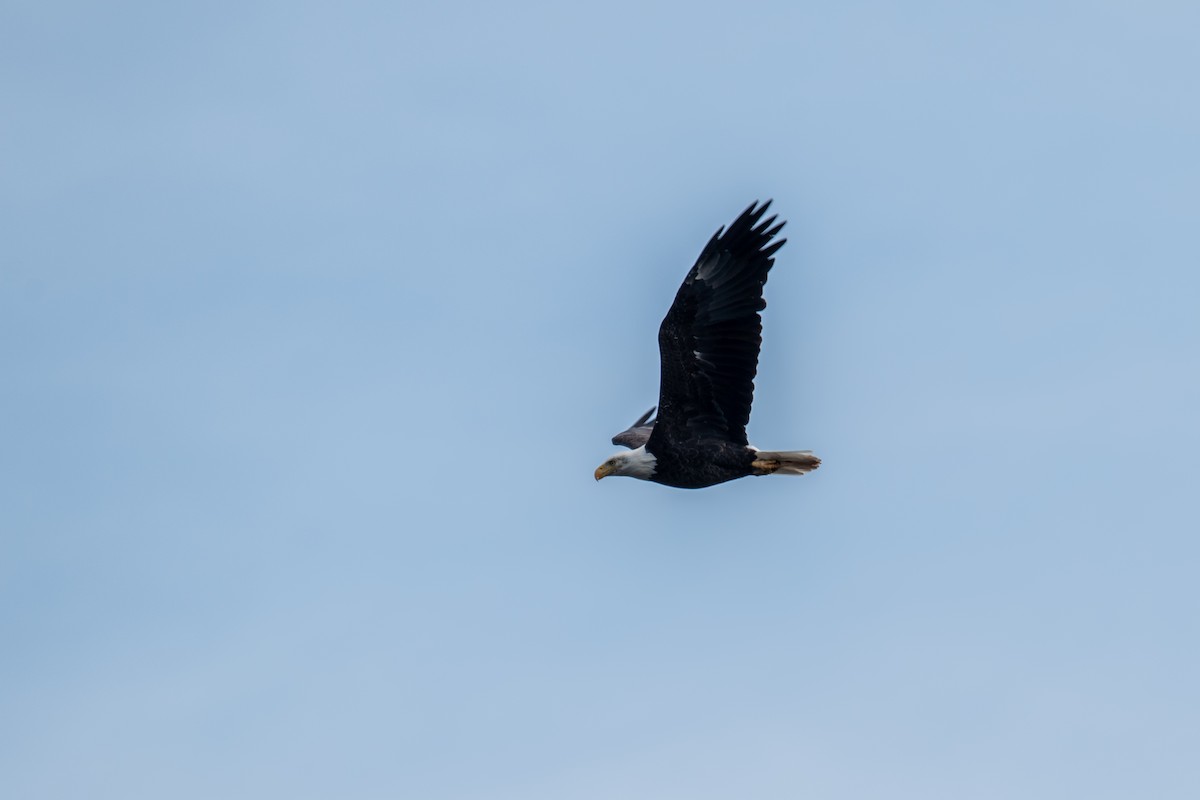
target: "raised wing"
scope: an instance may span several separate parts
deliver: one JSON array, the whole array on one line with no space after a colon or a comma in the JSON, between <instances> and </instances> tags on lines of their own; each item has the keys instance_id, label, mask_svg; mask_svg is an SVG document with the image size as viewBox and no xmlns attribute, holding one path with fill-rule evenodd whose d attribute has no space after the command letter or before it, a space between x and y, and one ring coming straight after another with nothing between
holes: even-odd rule
<instances>
[{"instance_id":1,"label":"raised wing","mask_svg":"<svg viewBox=\"0 0 1200 800\"><path fill-rule=\"evenodd\" d=\"M654 406L644 414L630 427L612 438L612 444L634 449L643 446L649 439L656 421L651 418L655 410Z\"/></svg>"},{"instance_id":2,"label":"raised wing","mask_svg":"<svg viewBox=\"0 0 1200 800\"><path fill-rule=\"evenodd\" d=\"M785 223L775 224L776 216L761 220L770 203L752 204L727 229L718 229L683 282L659 330L661 368L659 414L648 449L655 452L655 441L718 438L742 445L747 445L745 429L750 413L761 338L760 311L764 308L763 289L776 252L787 240L771 241Z\"/></svg>"}]
</instances>

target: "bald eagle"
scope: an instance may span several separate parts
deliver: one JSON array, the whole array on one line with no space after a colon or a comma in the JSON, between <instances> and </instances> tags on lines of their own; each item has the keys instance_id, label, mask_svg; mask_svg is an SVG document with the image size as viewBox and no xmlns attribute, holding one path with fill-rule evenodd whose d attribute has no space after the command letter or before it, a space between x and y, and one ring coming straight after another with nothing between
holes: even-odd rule
<instances>
[{"instance_id":1,"label":"bald eagle","mask_svg":"<svg viewBox=\"0 0 1200 800\"><path fill-rule=\"evenodd\" d=\"M631 449L612 456L594 471L596 481L611 475L629 476L679 488L702 488L750 475L804 475L822 463L811 451L762 451L748 444L745 428L750 415L761 337L760 311L765 308L763 288L777 252L786 239L773 240L785 224L772 217L761 219L771 203L752 204L727 229L721 228L714 234L685 278L659 329L660 392L656 418L654 407L611 441Z\"/></svg>"}]
</instances>

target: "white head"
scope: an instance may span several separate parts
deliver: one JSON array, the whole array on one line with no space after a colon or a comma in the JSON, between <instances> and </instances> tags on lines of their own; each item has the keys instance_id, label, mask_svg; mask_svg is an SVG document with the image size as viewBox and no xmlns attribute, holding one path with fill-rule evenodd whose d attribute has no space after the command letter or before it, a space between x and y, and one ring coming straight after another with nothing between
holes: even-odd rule
<instances>
[{"instance_id":1,"label":"white head","mask_svg":"<svg viewBox=\"0 0 1200 800\"><path fill-rule=\"evenodd\" d=\"M643 446L627 452L620 452L614 455L596 469L594 474L597 481L605 477L612 475L633 477L644 480L650 479L655 474L656 458Z\"/></svg>"}]
</instances>

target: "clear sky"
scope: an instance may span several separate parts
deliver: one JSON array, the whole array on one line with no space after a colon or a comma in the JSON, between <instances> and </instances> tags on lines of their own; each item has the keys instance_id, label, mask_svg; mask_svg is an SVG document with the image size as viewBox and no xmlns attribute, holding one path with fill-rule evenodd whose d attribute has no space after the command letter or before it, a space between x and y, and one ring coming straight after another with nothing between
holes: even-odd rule
<instances>
[{"instance_id":1,"label":"clear sky","mask_svg":"<svg viewBox=\"0 0 1200 800\"><path fill-rule=\"evenodd\" d=\"M0 8L0 791L5 798L411 798L415 800L1195 798L1200 795L1200 423L1200 49L1200 11L1188 2L840 3L69 3L13 1ZM817 450L826 464L807 478L752 479L693 493L620 478L594 483L591 471L615 449L607 441L657 399L657 324L704 241L752 201L771 197L790 225L770 283L751 440L764 448Z\"/></svg>"}]
</instances>

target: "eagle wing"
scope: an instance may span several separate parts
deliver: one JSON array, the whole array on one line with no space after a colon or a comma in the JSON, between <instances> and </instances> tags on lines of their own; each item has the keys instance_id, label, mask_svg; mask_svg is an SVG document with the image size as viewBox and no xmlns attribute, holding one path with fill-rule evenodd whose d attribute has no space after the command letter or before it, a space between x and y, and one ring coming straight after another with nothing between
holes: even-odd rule
<instances>
[{"instance_id":1,"label":"eagle wing","mask_svg":"<svg viewBox=\"0 0 1200 800\"><path fill-rule=\"evenodd\" d=\"M630 449L635 449L646 444L650 437L656 421L651 418L656 408L652 407L627 429L613 437L611 442L615 445L624 446Z\"/></svg>"},{"instance_id":2,"label":"eagle wing","mask_svg":"<svg viewBox=\"0 0 1200 800\"><path fill-rule=\"evenodd\" d=\"M719 439L746 446L745 427L749 419L761 340L761 311L765 306L763 290L775 253L787 240L771 241L785 223L775 224L776 216L761 220L771 202L750 205L727 229L718 229L686 277L660 327L660 396L657 420L647 448L662 453L664 440Z\"/></svg>"}]
</instances>

